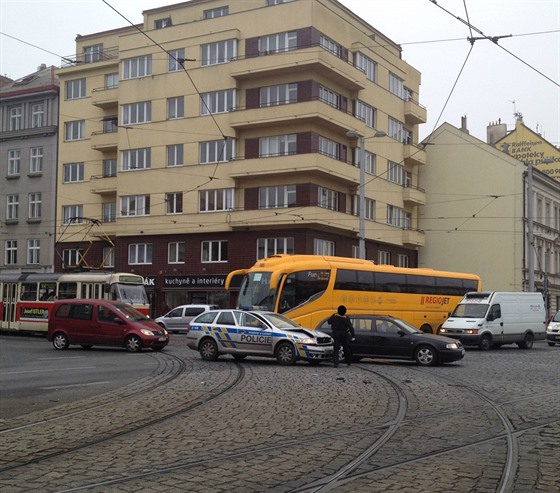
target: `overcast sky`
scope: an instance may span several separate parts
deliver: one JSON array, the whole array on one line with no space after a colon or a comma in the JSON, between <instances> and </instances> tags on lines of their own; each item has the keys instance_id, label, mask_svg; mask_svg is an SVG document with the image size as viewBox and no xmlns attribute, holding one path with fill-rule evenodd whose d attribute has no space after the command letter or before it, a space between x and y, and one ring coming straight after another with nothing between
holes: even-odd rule
<instances>
[{"instance_id":1,"label":"overcast sky","mask_svg":"<svg viewBox=\"0 0 560 493\"><path fill-rule=\"evenodd\" d=\"M486 126L501 119L512 131L515 120L514 113L521 113L526 125L557 146L560 142L560 0L437 0L437 4L430 0L339 0L343 4L391 39L403 46L403 59L423 73L419 101L428 109L428 123L421 125L420 138L424 137L445 121L459 128L462 116L466 116L470 133L481 140L486 140ZM75 38L77 34L83 35L125 26L127 22L102 0L0 0L0 74L16 79L34 72L41 63L59 66L61 57L75 53ZM133 23L142 23L142 11L179 2L172 0L106 0L110 5ZM471 44L467 37L492 37L509 35L495 43L487 39L480 39ZM237 0L224 0L224 4L232 3ZM260 5L265 0L253 0Z\"/></svg>"}]
</instances>

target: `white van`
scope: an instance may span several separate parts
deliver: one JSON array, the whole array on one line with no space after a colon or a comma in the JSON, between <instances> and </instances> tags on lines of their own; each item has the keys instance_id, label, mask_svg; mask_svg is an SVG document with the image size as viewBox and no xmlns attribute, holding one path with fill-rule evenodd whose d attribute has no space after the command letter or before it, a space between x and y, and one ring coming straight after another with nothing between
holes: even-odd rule
<instances>
[{"instance_id":1,"label":"white van","mask_svg":"<svg viewBox=\"0 0 560 493\"><path fill-rule=\"evenodd\" d=\"M498 348L502 345L515 343L522 349L528 349L532 348L534 340L544 340L546 336L546 310L542 294L537 292L472 292L466 294L449 317L442 326L439 334L460 340L466 346L477 346L482 350L488 350L492 348Z\"/></svg>"}]
</instances>

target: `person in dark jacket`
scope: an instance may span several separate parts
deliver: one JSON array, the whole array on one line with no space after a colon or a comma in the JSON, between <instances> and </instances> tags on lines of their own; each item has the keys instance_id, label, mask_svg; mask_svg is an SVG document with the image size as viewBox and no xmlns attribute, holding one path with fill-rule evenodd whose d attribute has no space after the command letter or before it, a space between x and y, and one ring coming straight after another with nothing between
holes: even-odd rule
<instances>
[{"instance_id":1,"label":"person in dark jacket","mask_svg":"<svg viewBox=\"0 0 560 493\"><path fill-rule=\"evenodd\" d=\"M350 342L354 340L354 329L350 320L346 314L347 309L343 304L338 307L337 313L333 314L328 320L328 322L331 326L333 341L334 339L333 356L334 367L337 368L339 363L339 355L340 347L343 347L346 364L350 366L352 356L351 351Z\"/></svg>"}]
</instances>

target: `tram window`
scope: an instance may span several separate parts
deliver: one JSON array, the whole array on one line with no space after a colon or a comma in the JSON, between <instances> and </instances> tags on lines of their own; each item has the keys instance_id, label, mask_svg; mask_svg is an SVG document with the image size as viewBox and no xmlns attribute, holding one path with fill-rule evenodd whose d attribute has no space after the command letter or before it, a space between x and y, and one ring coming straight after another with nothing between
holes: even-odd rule
<instances>
[{"instance_id":1,"label":"tram window","mask_svg":"<svg viewBox=\"0 0 560 493\"><path fill-rule=\"evenodd\" d=\"M59 284L59 299L73 299L77 297L77 283L73 282L64 282Z\"/></svg>"},{"instance_id":2,"label":"tram window","mask_svg":"<svg viewBox=\"0 0 560 493\"><path fill-rule=\"evenodd\" d=\"M24 301L36 301L37 299L37 283L22 283L21 294L21 300Z\"/></svg>"},{"instance_id":3,"label":"tram window","mask_svg":"<svg viewBox=\"0 0 560 493\"><path fill-rule=\"evenodd\" d=\"M47 283L44 282L39 284L39 292L40 300L45 301L53 301L56 296L56 283L51 282Z\"/></svg>"}]
</instances>

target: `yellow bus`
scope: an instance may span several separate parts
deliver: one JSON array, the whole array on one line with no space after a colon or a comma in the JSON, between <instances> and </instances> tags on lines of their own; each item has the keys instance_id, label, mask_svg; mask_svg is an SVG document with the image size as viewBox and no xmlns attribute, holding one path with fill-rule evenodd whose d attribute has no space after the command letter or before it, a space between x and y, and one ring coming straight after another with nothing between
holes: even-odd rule
<instances>
[{"instance_id":1,"label":"yellow bus","mask_svg":"<svg viewBox=\"0 0 560 493\"><path fill-rule=\"evenodd\" d=\"M370 261L352 258L314 255L281 255L272 256L256 262L250 269L232 271L226 278L226 290L240 284L237 307L243 309L266 310L282 313L306 328L314 328L333 313L339 305L346 305L349 314L382 314L404 319L424 332L438 333L440 328L466 292L481 291L481 278L475 274L441 271L425 268L403 268L387 265L377 265Z\"/></svg>"}]
</instances>

